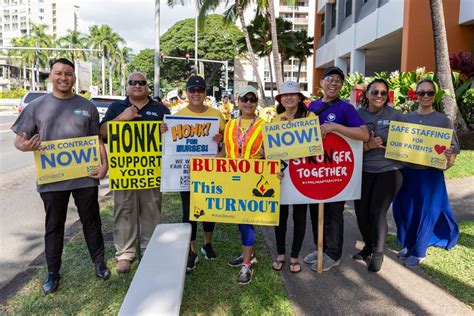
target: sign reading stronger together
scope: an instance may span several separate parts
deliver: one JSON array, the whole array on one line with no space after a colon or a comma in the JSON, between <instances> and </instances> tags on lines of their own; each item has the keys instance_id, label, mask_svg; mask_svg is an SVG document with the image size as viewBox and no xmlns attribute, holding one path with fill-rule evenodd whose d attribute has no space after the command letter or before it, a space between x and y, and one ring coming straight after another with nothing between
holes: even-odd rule
<instances>
[{"instance_id":1,"label":"sign reading stronger together","mask_svg":"<svg viewBox=\"0 0 474 316\"><path fill-rule=\"evenodd\" d=\"M190 163L191 179L190 220L199 221L276 226L279 222L280 179L276 176L280 169L280 162L272 160L219 158L192 158Z\"/></svg>"}]
</instances>

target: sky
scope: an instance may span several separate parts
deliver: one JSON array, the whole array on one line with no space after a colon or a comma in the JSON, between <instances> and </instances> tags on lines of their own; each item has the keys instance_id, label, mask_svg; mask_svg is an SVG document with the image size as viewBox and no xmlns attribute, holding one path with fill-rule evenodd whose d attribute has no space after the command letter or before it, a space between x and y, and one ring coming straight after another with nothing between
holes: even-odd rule
<instances>
[{"instance_id":1,"label":"sky","mask_svg":"<svg viewBox=\"0 0 474 316\"><path fill-rule=\"evenodd\" d=\"M80 6L79 15L79 32L88 33L89 26L95 24L108 24L116 32L126 40L127 44L126 46L133 49L134 53L138 53L142 49L154 47L154 24L155 0L104 0L100 1L94 0L74 0L74 2ZM185 6L178 5L171 9L167 4L167 0L160 0L160 34L162 34L175 23L183 19L195 17L196 11L193 0L185 0ZM219 8L215 13L222 13L225 8Z\"/></svg>"}]
</instances>

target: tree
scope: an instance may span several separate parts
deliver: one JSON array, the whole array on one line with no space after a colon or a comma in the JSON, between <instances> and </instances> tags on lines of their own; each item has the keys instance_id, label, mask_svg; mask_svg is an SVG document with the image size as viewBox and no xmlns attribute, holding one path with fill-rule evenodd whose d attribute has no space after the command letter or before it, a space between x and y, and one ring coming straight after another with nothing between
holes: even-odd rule
<instances>
[{"instance_id":1,"label":"tree","mask_svg":"<svg viewBox=\"0 0 474 316\"><path fill-rule=\"evenodd\" d=\"M36 56L36 52L33 50L20 50L12 49L8 51L8 56L18 56L22 58L18 59L14 59L16 65L17 64L23 68L23 85L26 90L27 77L26 72L27 65L31 67L31 73L30 77L33 81L34 72L34 67L33 65L35 61ZM27 36L23 36L18 38L13 38L11 41L11 45L14 47L32 47L33 45L31 37ZM31 88L33 85L32 81Z\"/></svg>"},{"instance_id":2,"label":"tree","mask_svg":"<svg viewBox=\"0 0 474 316\"><path fill-rule=\"evenodd\" d=\"M154 78L154 49L144 49L137 54L133 58L127 65L127 69L128 73L137 71L143 73L148 80L149 88L152 89L153 87L153 82L151 82L151 78Z\"/></svg>"},{"instance_id":3,"label":"tree","mask_svg":"<svg viewBox=\"0 0 474 316\"><path fill-rule=\"evenodd\" d=\"M275 14L274 4L273 0L268 0L267 7L267 11L269 18L271 28L272 46L272 53L274 60L275 69L277 85L279 88L283 82L282 74L283 67L280 66L281 64L278 45L277 28L277 24Z\"/></svg>"},{"instance_id":4,"label":"tree","mask_svg":"<svg viewBox=\"0 0 474 316\"><path fill-rule=\"evenodd\" d=\"M445 89L450 92L443 96L442 105L444 111L452 121L456 129L467 131L468 128L460 112L455 100L455 95L453 86L449 61L448 48L443 8L442 4L442 0L429 0L430 7L434 40L435 56L435 62L436 74L440 88Z\"/></svg>"},{"instance_id":5,"label":"tree","mask_svg":"<svg viewBox=\"0 0 474 316\"><path fill-rule=\"evenodd\" d=\"M81 49L85 48L85 44L87 41L87 35L77 31L68 29L66 36L60 37L57 41L59 47L64 48ZM83 60L87 60L87 55L85 51L70 51L69 54L72 62L75 63L75 60L82 58Z\"/></svg>"},{"instance_id":6,"label":"tree","mask_svg":"<svg viewBox=\"0 0 474 316\"><path fill-rule=\"evenodd\" d=\"M293 33L294 35L295 43L293 51L293 57L299 61L298 67L297 78L297 82L299 82L300 78L302 63L306 61L308 57L312 55L313 43L314 37L308 37L306 30L303 29Z\"/></svg>"}]
</instances>

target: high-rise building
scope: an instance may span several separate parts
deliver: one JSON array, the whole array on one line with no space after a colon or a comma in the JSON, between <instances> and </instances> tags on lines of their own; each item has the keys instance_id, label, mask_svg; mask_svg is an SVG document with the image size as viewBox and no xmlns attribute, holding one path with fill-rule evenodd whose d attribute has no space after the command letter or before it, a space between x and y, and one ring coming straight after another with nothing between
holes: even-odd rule
<instances>
[{"instance_id":1,"label":"high-rise building","mask_svg":"<svg viewBox=\"0 0 474 316\"><path fill-rule=\"evenodd\" d=\"M275 15L284 19L292 23L293 31L306 30L309 37L314 37L315 16L316 8L314 0L297 0L295 5L290 5L288 0L274 0L275 10ZM248 83L256 85L256 74L254 73L249 61L245 59L237 58L235 64L235 74L234 83L236 92L242 86ZM268 61L269 57L258 58L258 71L265 88L265 94L267 98L271 97L272 78L273 80L273 95L277 95L276 79L274 69L272 69L273 79L270 75L270 65ZM312 89L313 68L313 59L311 55L306 61L301 64L299 79L301 89L309 96ZM284 81L297 81L299 65L299 61L293 58L285 61L282 69ZM255 16L256 10L254 6L246 10L245 15L247 25L252 21ZM271 57L272 68L274 67L273 62L273 58Z\"/></svg>"},{"instance_id":2,"label":"high-rise building","mask_svg":"<svg viewBox=\"0 0 474 316\"><path fill-rule=\"evenodd\" d=\"M434 72L435 67L434 56L434 43L429 0L317 0L316 13L314 51L314 91L318 90L320 77L326 67L337 65L346 72L358 72L371 77L375 72L400 70L411 71L420 66ZM449 53L456 53L462 51L474 53L474 0L443 0L443 7Z\"/></svg>"}]
</instances>

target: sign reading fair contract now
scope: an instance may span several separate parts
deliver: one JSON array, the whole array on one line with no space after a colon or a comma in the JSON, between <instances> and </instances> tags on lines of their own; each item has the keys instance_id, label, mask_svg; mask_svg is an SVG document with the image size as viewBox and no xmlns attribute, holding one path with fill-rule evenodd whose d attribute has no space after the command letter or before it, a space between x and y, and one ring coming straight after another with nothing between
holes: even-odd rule
<instances>
[{"instance_id":1,"label":"sign reading fair contract now","mask_svg":"<svg viewBox=\"0 0 474 316\"><path fill-rule=\"evenodd\" d=\"M190 164L191 179L190 188L191 195L190 202L190 220L199 221L277 226L279 222L280 181L277 176L280 169L280 162L272 160L213 158L192 158Z\"/></svg>"},{"instance_id":2,"label":"sign reading fair contract now","mask_svg":"<svg viewBox=\"0 0 474 316\"><path fill-rule=\"evenodd\" d=\"M40 150L34 151L35 164L36 166L36 180L38 184L44 184L85 177L96 168L100 167L100 158L99 141L98 136L91 136L89 137L84 137L51 141L42 141Z\"/></svg>"},{"instance_id":3,"label":"sign reading fair contract now","mask_svg":"<svg viewBox=\"0 0 474 316\"><path fill-rule=\"evenodd\" d=\"M262 129L266 159L289 159L309 156L314 155L319 155L323 153L322 140L318 116L290 121L283 121L265 124Z\"/></svg>"},{"instance_id":4,"label":"sign reading fair contract now","mask_svg":"<svg viewBox=\"0 0 474 316\"><path fill-rule=\"evenodd\" d=\"M107 124L108 138L108 151L110 190L133 190L142 189L159 188L161 180L161 170L162 146L160 128L160 121L146 121L128 122L110 121Z\"/></svg>"},{"instance_id":5,"label":"sign reading fair contract now","mask_svg":"<svg viewBox=\"0 0 474 316\"><path fill-rule=\"evenodd\" d=\"M453 133L452 129L406 123L391 121L389 128L385 157L392 159L441 169L445 169L447 164L447 160L444 152L451 144Z\"/></svg>"}]
</instances>

